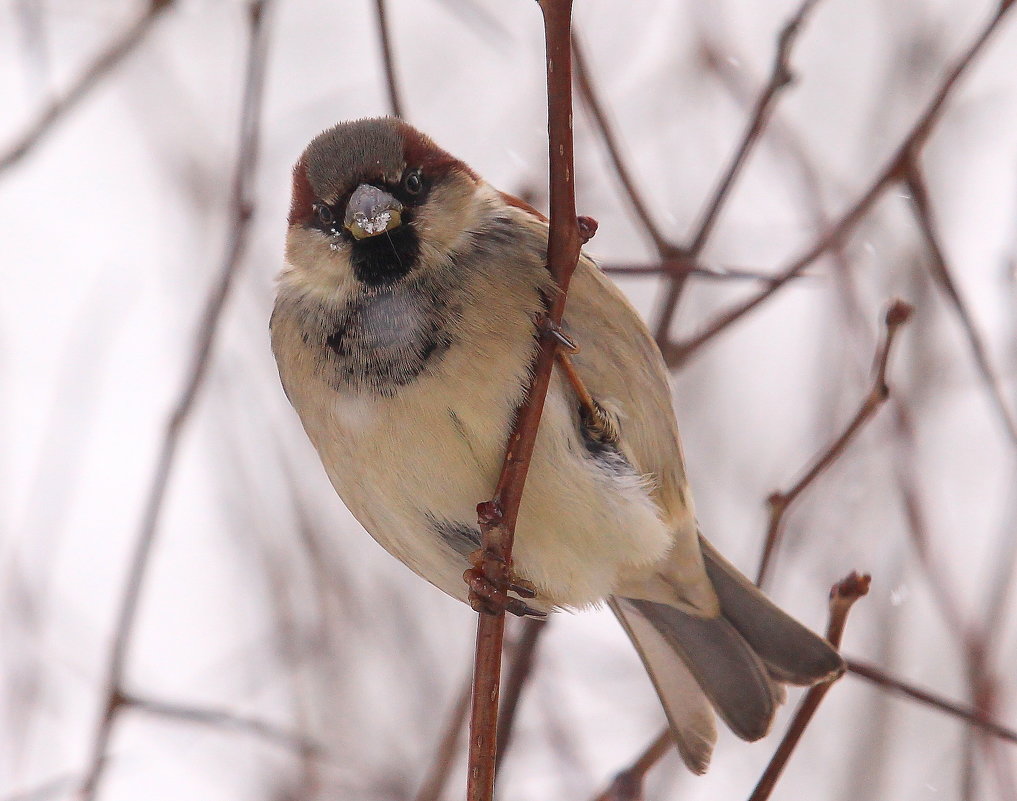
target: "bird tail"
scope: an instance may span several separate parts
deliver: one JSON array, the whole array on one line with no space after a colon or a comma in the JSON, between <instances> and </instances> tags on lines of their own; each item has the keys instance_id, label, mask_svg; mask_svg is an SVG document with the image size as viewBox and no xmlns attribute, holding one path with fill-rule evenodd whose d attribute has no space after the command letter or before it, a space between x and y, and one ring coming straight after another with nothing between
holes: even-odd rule
<instances>
[{"instance_id":1,"label":"bird tail","mask_svg":"<svg viewBox=\"0 0 1017 801\"><path fill-rule=\"evenodd\" d=\"M778 705L785 699L781 683L808 685L839 676L845 667L838 653L824 640L783 612L701 538L705 567L720 603L721 615L709 618L698 616L675 606L636 598L612 597L609 603L637 649L661 699L680 754L690 769L699 774L707 769L716 738L715 711L738 737L752 742L769 732Z\"/></svg>"}]
</instances>

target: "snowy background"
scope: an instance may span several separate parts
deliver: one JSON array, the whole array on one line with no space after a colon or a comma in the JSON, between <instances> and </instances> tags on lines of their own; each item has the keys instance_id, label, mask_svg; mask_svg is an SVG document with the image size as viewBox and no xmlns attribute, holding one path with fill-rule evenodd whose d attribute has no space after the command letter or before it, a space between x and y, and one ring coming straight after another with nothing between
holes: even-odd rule
<instances>
[{"instance_id":1,"label":"snowy background","mask_svg":"<svg viewBox=\"0 0 1017 801\"><path fill-rule=\"evenodd\" d=\"M389 111L375 6L370 0L276 0L262 20L266 58L251 225L215 334L207 376L182 427L126 654L124 688L146 703L118 707L97 791L101 800L411 799L425 777L471 665L475 615L416 578L373 543L336 498L279 387L266 336L275 274L280 267L291 165L311 136L337 121ZM22 157L0 169L0 799L72 798L94 750L120 605L167 425L187 380L198 330L228 249L248 45L248 7L237 0L180 0L155 13L129 53L107 69ZM893 184L847 239L674 372L675 403L703 530L737 565L754 575L767 523L766 496L786 488L846 424L867 391L886 300L900 295L917 309L890 359L891 401L791 510L768 591L809 626L824 629L828 587L852 569L873 573L872 591L851 613L844 653L1016 726L1017 601L1011 592L1017 531L1017 448L972 356L971 340L938 282L906 188ZM996 11L986 0L822 0L812 11L790 58L798 79L781 97L701 256L705 265L771 273L783 268L870 186L959 57ZM574 17L594 81L652 214L668 236L685 243L736 146L771 66L777 34L797 5L780 0L579 0ZM387 11L405 117L501 188L546 206L546 142L542 28L537 4L523 0L388 0ZM981 339L1005 406L1017 407L1017 28L1011 12L953 91L920 159L946 261ZM664 719L638 659L608 612L556 616L541 638L500 784L503 798L589 800L657 734ZM831 691L775 793L784 799L1017 799L1017 747L849 675ZM0 10L0 157L147 9L136 0L1 0ZM595 126L576 102L577 205L601 224L590 250L605 263L652 264L656 254L629 208ZM647 799L744 799L773 752L794 703L765 742L748 746L723 731L709 775L692 778L672 753L649 777ZM690 278L670 335L679 342L759 287L761 282ZM655 275L617 279L650 323L657 321L665 282ZM461 797L465 771L459 756L445 798Z\"/></svg>"}]
</instances>

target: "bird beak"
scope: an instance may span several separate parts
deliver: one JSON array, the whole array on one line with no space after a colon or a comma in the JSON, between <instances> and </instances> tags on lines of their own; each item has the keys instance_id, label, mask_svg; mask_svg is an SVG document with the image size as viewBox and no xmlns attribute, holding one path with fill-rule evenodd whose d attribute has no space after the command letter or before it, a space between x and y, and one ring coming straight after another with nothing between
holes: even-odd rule
<instances>
[{"instance_id":1,"label":"bird beak","mask_svg":"<svg viewBox=\"0 0 1017 801\"><path fill-rule=\"evenodd\" d=\"M401 223L402 204L394 197L373 185L363 184L356 188L347 205L344 220L344 227L358 240L376 236L398 227Z\"/></svg>"}]
</instances>

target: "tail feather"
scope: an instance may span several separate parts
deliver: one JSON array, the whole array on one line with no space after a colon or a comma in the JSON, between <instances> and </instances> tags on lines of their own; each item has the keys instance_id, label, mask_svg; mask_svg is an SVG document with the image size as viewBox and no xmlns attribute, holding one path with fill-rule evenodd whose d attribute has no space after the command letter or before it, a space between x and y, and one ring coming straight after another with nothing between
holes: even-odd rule
<instances>
[{"instance_id":1,"label":"tail feather","mask_svg":"<svg viewBox=\"0 0 1017 801\"><path fill-rule=\"evenodd\" d=\"M629 602L616 598L610 598L608 603L632 640L658 693L674 737L677 749L688 768L698 774L705 773L709 765L717 735L713 710L697 679L675 651L669 642L652 623L634 609Z\"/></svg>"},{"instance_id":2,"label":"tail feather","mask_svg":"<svg viewBox=\"0 0 1017 801\"><path fill-rule=\"evenodd\" d=\"M843 660L827 641L805 627L774 604L742 574L726 560L701 536L700 541L707 573L717 594L723 614L746 640L774 677L783 682L800 685L808 685L840 675L844 670Z\"/></svg>"},{"instance_id":3,"label":"tail feather","mask_svg":"<svg viewBox=\"0 0 1017 801\"><path fill-rule=\"evenodd\" d=\"M660 592L660 582L648 583L643 597L630 597L644 590L638 584L626 587L625 596L614 596L608 602L639 652L663 704L679 750L688 767L698 773L706 771L716 738L715 711L742 740L758 740L770 730L777 708L785 699L783 683L807 685L835 677L844 671L843 660L827 642L782 611L711 547L705 539L700 538L706 573L718 601L711 615L698 613L676 594L673 606Z\"/></svg>"},{"instance_id":4,"label":"tail feather","mask_svg":"<svg viewBox=\"0 0 1017 801\"><path fill-rule=\"evenodd\" d=\"M749 645L729 622L722 617L706 618L693 615L674 607L654 602L625 598L621 602L650 623L685 664L716 711L735 734L743 739L753 741L765 736L771 726L780 693L770 678L764 665Z\"/></svg>"}]
</instances>

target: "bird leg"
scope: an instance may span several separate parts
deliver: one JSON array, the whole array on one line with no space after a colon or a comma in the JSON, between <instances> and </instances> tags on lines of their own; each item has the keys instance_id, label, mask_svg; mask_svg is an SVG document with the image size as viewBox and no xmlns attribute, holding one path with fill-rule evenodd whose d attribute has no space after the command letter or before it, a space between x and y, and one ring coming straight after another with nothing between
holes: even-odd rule
<instances>
[{"instance_id":1,"label":"bird leg","mask_svg":"<svg viewBox=\"0 0 1017 801\"><path fill-rule=\"evenodd\" d=\"M531 599L536 596L536 588L532 583L515 575L512 571L507 569L501 556L489 550L479 549L470 554L468 558L472 567L464 572L463 577L469 588L469 602L473 610L493 615L503 611L519 616L545 617L546 613L531 607L518 598L509 597L508 592L514 593L522 598Z\"/></svg>"},{"instance_id":2,"label":"bird leg","mask_svg":"<svg viewBox=\"0 0 1017 801\"><path fill-rule=\"evenodd\" d=\"M569 354L560 351L556 354L558 362L561 366L579 401L580 418L586 434L594 441L605 446L617 446L619 439L619 432L617 424L613 418L590 394L578 373Z\"/></svg>"}]
</instances>

